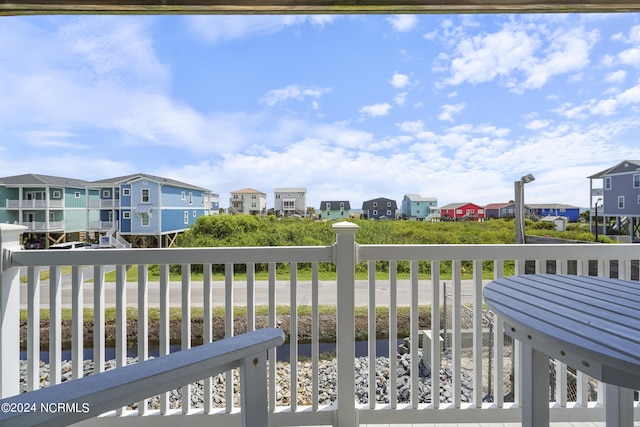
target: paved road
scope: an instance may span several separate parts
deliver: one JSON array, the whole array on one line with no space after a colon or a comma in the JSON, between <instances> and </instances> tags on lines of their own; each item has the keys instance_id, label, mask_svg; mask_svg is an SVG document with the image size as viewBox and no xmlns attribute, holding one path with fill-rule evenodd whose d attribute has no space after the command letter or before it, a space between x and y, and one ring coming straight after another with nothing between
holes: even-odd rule
<instances>
[{"instance_id":1,"label":"paved road","mask_svg":"<svg viewBox=\"0 0 640 427\"><path fill-rule=\"evenodd\" d=\"M336 281L319 281L319 304L324 305L335 305L337 301ZM311 281L298 281L297 286L297 301L299 305L311 305L312 297ZM276 281L276 305L290 305L290 286L288 281ZM377 281L376 286L376 305L386 306L389 302L390 290L388 281ZM369 302L368 295L368 280L356 281L355 294L357 306L367 306ZM410 280L398 280L397 293L398 305L403 306L409 305L410 299ZM264 281L256 281L255 286L256 305L268 304L268 283ZM215 306L223 306L225 301L224 282L220 281L214 281L212 301ZM234 283L234 305L246 305L246 284L240 281ZM201 306L203 299L203 286L201 282L191 282L191 298L192 306ZM181 282L171 282L170 287L170 306L181 306ZM430 280L420 281L419 304L431 304ZM151 307L159 307L159 283L152 281L149 285L148 300ZM63 307L71 307L71 286L70 279L64 277L62 287ZM132 282L127 285L126 297L128 306L137 306L137 283ZM110 282L105 285L105 306L110 307L115 306L115 283ZM93 282L83 284L84 307L93 307ZM41 284L41 306L46 309L49 304L49 282L44 280ZM463 280L461 294L471 296L473 288L470 280ZM27 299L27 284L21 284L21 307L26 309ZM443 280L440 285L441 296L444 282L448 285L448 292L451 292L451 281ZM85 280L92 274L87 272Z\"/></svg>"}]
</instances>

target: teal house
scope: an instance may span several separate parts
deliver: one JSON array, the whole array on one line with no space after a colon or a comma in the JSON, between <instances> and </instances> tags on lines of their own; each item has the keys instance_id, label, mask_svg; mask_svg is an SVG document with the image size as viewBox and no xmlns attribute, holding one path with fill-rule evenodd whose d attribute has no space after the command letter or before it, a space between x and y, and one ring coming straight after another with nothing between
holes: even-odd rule
<instances>
[{"instance_id":1,"label":"teal house","mask_svg":"<svg viewBox=\"0 0 640 427\"><path fill-rule=\"evenodd\" d=\"M345 219L350 217L350 205L349 201L322 201L320 205L320 209L318 213L320 219L330 220L334 220Z\"/></svg>"}]
</instances>

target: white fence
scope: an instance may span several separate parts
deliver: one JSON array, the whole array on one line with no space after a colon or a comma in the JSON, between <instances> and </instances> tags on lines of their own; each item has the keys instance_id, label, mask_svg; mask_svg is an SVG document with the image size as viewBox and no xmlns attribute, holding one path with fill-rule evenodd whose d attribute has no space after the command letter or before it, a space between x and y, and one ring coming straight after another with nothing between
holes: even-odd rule
<instances>
[{"instance_id":1,"label":"white fence","mask_svg":"<svg viewBox=\"0 0 640 427\"><path fill-rule=\"evenodd\" d=\"M342 427L369 424L519 422L520 380L518 345L512 358L505 349L501 318L495 319L493 349L483 348L482 303L483 270L492 266L495 278L505 274L505 266L512 266L516 274L524 273L527 260L537 272L544 272L549 260L558 273L589 274L590 263L600 275L609 276L615 266L619 278L637 279L634 264L640 257L640 245L571 244L567 245L357 245L355 238L358 227L351 223L335 223L336 242L333 246L297 247L150 249L119 249L71 251L20 251L18 237L23 228L1 225L0 342L0 396L10 396L19 392L20 293L27 293L26 318L27 390L39 389L39 338L41 295L46 288L50 318L49 344L50 378L53 384L61 382L62 357L61 316L63 303L69 300L72 313L71 365L74 379L83 376L83 306L94 307L93 353L98 372L105 366L105 306L116 306L115 365L126 366L128 289L133 289L138 315L138 357L148 359L149 299L158 301L160 317L159 354L170 353L170 306L179 304L183 321L180 340L182 348L190 348L192 309L197 306L203 310L203 342L213 341L212 313L215 305L225 305L225 337L234 336L234 324L241 320L249 331L256 328L257 293L265 291L268 308L268 326L277 327L276 307L289 305L289 360L298 360L300 336L310 334L311 356L308 362L291 364L289 371L283 371L274 363L269 363L269 418L271 425L334 425ZM371 398L359 403L353 399L365 375L354 368L356 331L354 317L356 304L369 307L368 333L371 338L381 332L396 337L399 306L410 306L409 401L398 391L399 375L393 365L384 378L375 368L376 340L368 340L367 396L376 396L380 387L388 391L385 402ZM212 401L213 381L204 382L204 403L198 408L192 407L190 390L183 390L181 409L170 408L168 395L161 396L159 409L121 410L111 416L92 419L83 425L174 425L181 421L173 417L189 417L189 425L235 425L238 410L231 371L224 376L224 404L218 408ZM555 384L550 416L552 421L604 421L604 398L601 385L570 367L554 364ZM442 366L448 377L433 375L428 380L432 393L427 402L421 402L418 391L428 379L421 377L418 338L423 324L430 324L431 337L440 335L442 302L440 271L451 268L452 306L451 352L445 360L435 344L428 355L433 366ZM324 362L320 361L320 306L327 298L336 302L336 397L333 402L321 401ZM193 281L190 274L183 274L178 284L170 280L170 265L180 265L182 272L189 272L192 266L203 266L203 280ZM472 325L463 325L460 306L463 286L471 293ZM310 298L310 331L300 331L301 299ZM482 364L486 351L492 351L492 398L485 396L488 370ZM336 282L320 282L318 271L328 265L336 266ZM297 277L300 263L311 264L312 278L308 284ZM277 266L288 263L291 272L286 283L276 280ZM461 345L462 330L473 335L472 351L463 351ZM235 320L232 307L241 298L247 315ZM138 279L133 283L127 283L126 267L138 265ZM376 310L388 310L388 327L376 324ZM257 265L268 265L268 280L256 281ZM214 281L211 273L213 265L224 267L224 281ZM149 281L148 268L159 264L158 283ZM356 281L356 269L369 268L368 281ZM107 266L116 266L115 283L105 281ZM235 279L234 266L246 267L246 279ZM388 350L390 360L397 359L397 346L391 338ZM503 384L513 374L513 394L508 397ZM575 381L576 397L568 397L567 383ZM376 277L376 263L387 269L389 275ZM288 395L287 406L278 405L278 396L284 392ZM409 277L398 279L399 271L408 265ZM38 272L49 270L49 281L41 281ZM71 266L68 285L63 274L64 266ZM92 280L87 280L83 266L91 266ZM424 306L432 307L427 319L419 311ZM472 366L470 374L462 371L462 361ZM27 282L20 284L21 267L26 272ZM310 395L309 401L298 400L304 392ZM594 400L590 397L593 386L598 391ZM269 360L276 361L276 352L271 350ZM171 296L177 287L179 302ZM281 387L282 381L290 383L287 389ZM504 362L513 359L513 369ZM471 384L470 394L464 391Z\"/></svg>"}]
</instances>

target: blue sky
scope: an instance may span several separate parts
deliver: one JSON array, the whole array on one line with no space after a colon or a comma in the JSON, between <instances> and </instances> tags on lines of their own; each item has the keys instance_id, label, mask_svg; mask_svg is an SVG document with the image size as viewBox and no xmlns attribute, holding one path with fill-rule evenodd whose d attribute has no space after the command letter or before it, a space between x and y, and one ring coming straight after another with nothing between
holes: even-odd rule
<instances>
[{"instance_id":1,"label":"blue sky","mask_svg":"<svg viewBox=\"0 0 640 427\"><path fill-rule=\"evenodd\" d=\"M640 159L640 15L632 14L519 15L176 16L57 16L0 18L0 176L37 173L93 180L140 172L169 177L204 187L220 194L221 206L228 206L229 191L251 187L267 193L269 207L276 187L308 187L309 205L317 208L322 200L349 200L355 208L369 198L388 197L400 201L407 192L437 198L440 205L457 202L490 203L513 200L513 182L531 172L537 179L526 186L526 203L564 203L586 207L590 204L588 176L627 159Z\"/></svg>"}]
</instances>

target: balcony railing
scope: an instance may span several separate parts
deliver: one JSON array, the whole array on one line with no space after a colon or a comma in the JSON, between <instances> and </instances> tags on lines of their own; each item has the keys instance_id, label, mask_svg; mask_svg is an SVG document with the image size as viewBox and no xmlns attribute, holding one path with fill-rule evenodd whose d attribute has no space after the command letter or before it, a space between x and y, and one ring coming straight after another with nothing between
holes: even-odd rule
<instances>
[{"instance_id":1,"label":"balcony railing","mask_svg":"<svg viewBox=\"0 0 640 427\"><path fill-rule=\"evenodd\" d=\"M34 199L30 200L24 200L6 199L6 207L12 209L53 209L60 209L64 207L64 200L38 200Z\"/></svg>"},{"instance_id":2,"label":"balcony railing","mask_svg":"<svg viewBox=\"0 0 640 427\"><path fill-rule=\"evenodd\" d=\"M71 366L73 378L83 377L83 307L93 307L93 357L98 373L105 368L105 306L115 306L115 368L127 366L127 306L138 307L137 353L140 360L148 359L149 306L152 298L159 306L159 354L170 353L169 306L181 306L181 347L186 350L192 344L192 308L202 311L204 343L213 341L212 313L215 305L225 306L225 337L233 337L235 323L242 322L248 332L256 328L257 305L268 305L268 326L288 328L289 360L298 361L303 336L311 342L311 360L292 364L287 371L277 367L275 350L269 351L268 398L270 425L334 425L342 427L364 424L459 423L504 423L521 421L520 346L508 343L503 333L503 321L483 309L482 288L487 281L482 272L492 268L494 277L504 276L508 270L522 275L528 271L610 276L636 280L640 246L631 244L503 245L360 245L356 243L357 224L335 223L336 242L333 246L236 248L123 249L72 251L22 251L19 246L20 227L1 225L0 332L0 396L5 397L20 393L19 357L20 293L26 293L27 355L26 390L40 388L39 351L48 349L50 384L61 383L63 362L62 358L61 307L71 306ZM231 371L221 377L203 382L204 401L195 408L190 387L183 388L180 406L171 408L167 392L159 396L158 410L141 403L137 410L123 408L88 422L84 425L146 425L151 417L157 426L188 422L222 426L234 425L239 408ZM550 397L551 421L604 421L605 406L603 386L570 366L550 362L550 372L540 374L555 377ZM384 376L376 369L377 351L375 340L368 340L367 368L356 370L356 339L355 306L368 306L368 337L374 337L381 332L397 337L400 306L409 306L409 349L406 390L398 390L401 379L394 364L399 354L395 339L389 340L388 353L393 364ZM320 305L336 304L335 399L321 400L325 365L320 359ZM448 346L444 356L437 344L424 351L435 373L440 366L442 375L421 375L419 337L425 328L433 338L441 334L446 321ZM49 345L41 349L39 329L41 308L49 308ZM301 305L311 305L311 330L301 330ZM278 325L276 306L290 305L289 325ZM329 283L318 280L320 268L336 268L336 280ZM288 264L291 272L286 283L275 279L278 264ZM179 282L170 282L170 265L180 265L183 274ZM311 266L311 281L302 281L297 273L302 264ZM268 279L263 282L256 279L256 265L267 265ZM203 267L203 278L195 282L188 273L194 265ZM128 284L126 267L138 265L138 279ZM388 311L388 325L376 324L376 309ZM159 282L150 282L148 272L151 265L159 265ZM106 266L116 266L115 283L105 281ZM212 266L224 269L224 281L213 281ZM246 314L235 320L232 305L246 305ZM218 382L224 383L221 405L213 396ZM368 280L356 282L356 269L368 269ZM234 267L246 267L246 279L234 278ZM447 269L447 297L443 296L441 272ZM492 319L491 340L487 340L486 318ZM26 270L26 284L20 285L20 267ZM419 391L429 385L429 397L422 400ZM92 279L85 278L84 266L92 266ZM376 265L389 272L384 278L376 274ZM47 282L38 277L44 268L50 273ZM63 266L72 266L68 283L63 271ZM640 416L640 409L635 401L636 417ZM399 274L408 269L408 279ZM442 319L445 309L451 319ZM298 397L307 392L308 401ZM462 344L470 336L471 345ZM191 298L197 293L202 301Z\"/></svg>"},{"instance_id":3,"label":"balcony railing","mask_svg":"<svg viewBox=\"0 0 640 427\"><path fill-rule=\"evenodd\" d=\"M26 227L30 231L38 232L49 231L60 231L64 230L64 221L54 221L42 222L34 221L28 222L20 222L16 224Z\"/></svg>"}]
</instances>

